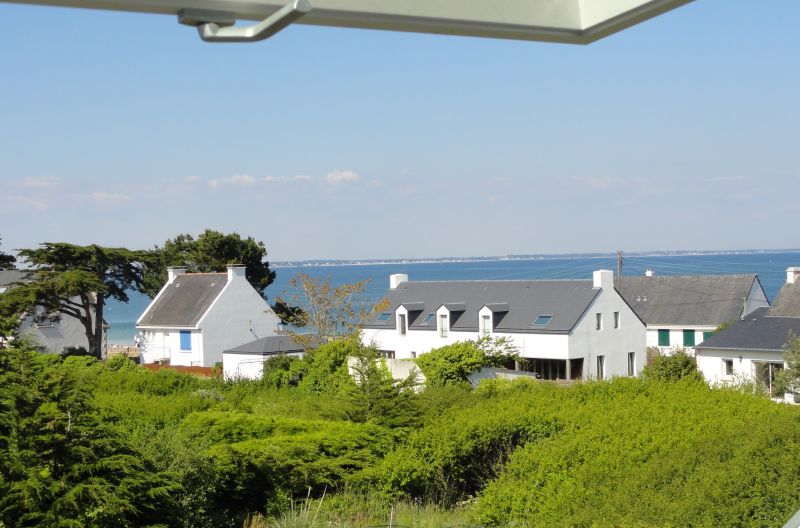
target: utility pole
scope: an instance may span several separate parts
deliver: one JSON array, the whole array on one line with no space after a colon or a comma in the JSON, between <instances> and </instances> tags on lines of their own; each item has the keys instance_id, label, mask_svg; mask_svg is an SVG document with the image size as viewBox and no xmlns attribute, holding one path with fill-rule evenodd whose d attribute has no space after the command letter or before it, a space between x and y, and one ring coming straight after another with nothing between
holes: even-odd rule
<instances>
[{"instance_id":1,"label":"utility pole","mask_svg":"<svg viewBox=\"0 0 800 528\"><path fill-rule=\"evenodd\" d=\"M622 274L623 258L622 251L617 251L617 264L616 285L616 289L619 290L621 286Z\"/></svg>"}]
</instances>

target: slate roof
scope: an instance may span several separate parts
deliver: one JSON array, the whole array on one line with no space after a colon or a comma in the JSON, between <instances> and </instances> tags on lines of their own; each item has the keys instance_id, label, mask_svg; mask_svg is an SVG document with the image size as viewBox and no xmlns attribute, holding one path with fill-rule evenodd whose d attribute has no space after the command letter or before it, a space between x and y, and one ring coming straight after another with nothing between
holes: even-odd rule
<instances>
[{"instance_id":1,"label":"slate roof","mask_svg":"<svg viewBox=\"0 0 800 528\"><path fill-rule=\"evenodd\" d=\"M785 317L769 315L769 308L758 308L743 319L733 322L729 327L705 340L695 348L700 352L705 349L750 350L780 351L793 333L800 337L800 317Z\"/></svg>"},{"instance_id":2,"label":"slate roof","mask_svg":"<svg viewBox=\"0 0 800 528\"><path fill-rule=\"evenodd\" d=\"M740 275L647 276L624 276L621 281L620 293L646 325L681 325L716 326L739 318L743 311L745 301L754 283L758 280L756 274L744 274Z\"/></svg>"},{"instance_id":3,"label":"slate roof","mask_svg":"<svg viewBox=\"0 0 800 528\"><path fill-rule=\"evenodd\" d=\"M292 336L284 335L280 336L270 336L258 339L248 343L223 351L224 354L250 354L273 355L292 352L304 352L303 346L297 343Z\"/></svg>"},{"instance_id":4,"label":"slate roof","mask_svg":"<svg viewBox=\"0 0 800 528\"><path fill-rule=\"evenodd\" d=\"M788 283L784 285L773 302L768 315L778 316L795 317L800 317L800 281L793 284Z\"/></svg>"},{"instance_id":5,"label":"slate roof","mask_svg":"<svg viewBox=\"0 0 800 528\"><path fill-rule=\"evenodd\" d=\"M26 276L28 272L17 270L6 270L4 271L0 271L0 287L7 287L16 282L22 281Z\"/></svg>"},{"instance_id":6,"label":"slate roof","mask_svg":"<svg viewBox=\"0 0 800 528\"><path fill-rule=\"evenodd\" d=\"M227 273L196 273L180 275L167 287L139 320L136 326L175 327L195 327L225 286L227 282Z\"/></svg>"},{"instance_id":7,"label":"slate roof","mask_svg":"<svg viewBox=\"0 0 800 528\"><path fill-rule=\"evenodd\" d=\"M451 308L450 318L450 331L478 331L478 313L484 305L497 305L508 310L495 312L494 322L496 332L568 334L599 293L601 289L594 289L592 280L556 280L500 281L488 280L484 281L404 281L396 289L388 291L389 307L384 313L394 314L398 306L420 303L425 309L409 312L408 323L410 330L436 330L437 322L434 316L427 322L428 314L434 314L438 308L444 305ZM372 329L396 329L395 317L390 317L385 321L379 320L379 313L363 326ZM532 321L542 314L553 315L552 321L545 327L532 327Z\"/></svg>"}]
</instances>

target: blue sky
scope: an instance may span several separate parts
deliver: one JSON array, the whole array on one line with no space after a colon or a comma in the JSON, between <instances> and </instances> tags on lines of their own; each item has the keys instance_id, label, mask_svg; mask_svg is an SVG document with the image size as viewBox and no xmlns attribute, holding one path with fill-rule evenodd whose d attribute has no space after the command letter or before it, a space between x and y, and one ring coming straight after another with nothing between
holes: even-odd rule
<instances>
[{"instance_id":1,"label":"blue sky","mask_svg":"<svg viewBox=\"0 0 800 528\"><path fill-rule=\"evenodd\" d=\"M47 240L145 248L183 232L198 233L206 227L250 235L265 242L272 260L315 258L378 258L629 250L798 248L799 92L797 25L800 1L700 0L588 46L563 45L303 26L295 25L262 44L208 45L172 17L0 4L0 235L3 249L30 247Z\"/></svg>"}]
</instances>

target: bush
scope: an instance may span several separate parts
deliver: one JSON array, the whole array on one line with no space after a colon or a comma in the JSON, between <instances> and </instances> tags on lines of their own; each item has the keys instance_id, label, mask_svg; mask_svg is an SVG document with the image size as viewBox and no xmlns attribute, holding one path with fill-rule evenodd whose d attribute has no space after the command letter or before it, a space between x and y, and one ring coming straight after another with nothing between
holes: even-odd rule
<instances>
[{"instance_id":1,"label":"bush","mask_svg":"<svg viewBox=\"0 0 800 528\"><path fill-rule=\"evenodd\" d=\"M500 339L483 338L477 341L463 341L435 349L421 355L416 359L416 363L426 378L428 384L434 386L444 386L465 383L471 373L483 367L498 367L513 359L516 351L506 340Z\"/></svg>"},{"instance_id":2,"label":"bush","mask_svg":"<svg viewBox=\"0 0 800 528\"><path fill-rule=\"evenodd\" d=\"M647 380L658 381L674 381L685 380L703 381L704 379L701 373L698 371L696 359L688 354L685 349L680 348L668 355L660 355L654 358L652 364L645 367L642 372L642 378Z\"/></svg>"}]
</instances>

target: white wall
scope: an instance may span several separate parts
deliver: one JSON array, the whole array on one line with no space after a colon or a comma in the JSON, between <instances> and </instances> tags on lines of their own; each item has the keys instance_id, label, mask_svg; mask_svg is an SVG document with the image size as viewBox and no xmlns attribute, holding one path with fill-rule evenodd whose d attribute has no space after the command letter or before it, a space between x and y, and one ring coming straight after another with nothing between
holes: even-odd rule
<instances>
[{"instance_id":1,"label":"white wall","mask_svg":"<svg viewBox=\"0 0 800 528\"><path fill-rule=\"evenodd\" d=\"M264 362L276 356L273 355L253 354L229 353L223 355L223 375L226 380L247 379L260 379L263 375L263 368ZM285 355L299 358L304 355L301 353L288 353Z\"/></svg>"},{"instance_id":2,"label":"white wall","mask_svg":"<svg viewBox=\"0 0 800 528\"><path fill-rule=\"evenodd\" d=\"M223 350L230 349L260 338L276 335L279 319L266 302L242 275L231 278L216 300L211 306L205 316L197 324L202 330L204 340L203 345L203 366L211 366L223 360L222 355Z\"/></svg>"},{"instance_id":3,"label":"white wall","mask_svg":"<svg viewBox=\"0 0 800 528\"><path fill-rule=\"evenodd\" d=\"M202 332L196 329L186 328L152 328L141 330L144 336L144 343L142 347L142 363L150 363L167 360L171 365L188 366L210 366L203 364L203 345ZM185 351L180 349L180 334L181 330L191 331L191 350Z\"/></svg>"},{"instance_id":4,"label":"white wall","mask_svg":"<svg viewBox=\"0 0 800 528\"><path fill-rule=\"evenodd\" d=\"M645 326L623 299L614 289L604 288L600 293L578 323L569 338L569 358L584 358L584 379L592 379L597 377L597 356L604 355L604 378L608 379L615 376L628 376L628 352L635 352L635 375L639 374L646 363L646 333ZM596 313L602 313L602 330L596 330ZM614 329L614 312L620 312L620 328Z\"/></svg>"},{"instance_id":5,"label":"white wall","mask_svg":"<svg viewBox=\"0 0 800 528\"><path fill-rule=\"evenodd\" d=\"M686 326L678 327L665 325L659 326L647 326L647 347L658 347L663 354L670 354L678 348L686 348L688 353L694 354L694 347L684 347L684 341L683 330L693 330L695 334L695 347L704 341L703 332L712 332L717 328L712 326ZM664 347L658 346L658 330L663 329L670 331L670 345Z\"/></svg>"},{"instance_id":6,"label":"white wall","mask_svg":"<svg viewBox=\"0 0 800 528\"><path fill-rule=\"evenodd\" d=\"M778 351L753 351L713 350L705 349L698 352L696 357L698 369L709 383L714 384L730 383L739 379L755 379L755 362L773 362L783 364L783 353ZM725 375L723 359L733 359L734 376Z\"/></svg>"}]
</instances>

